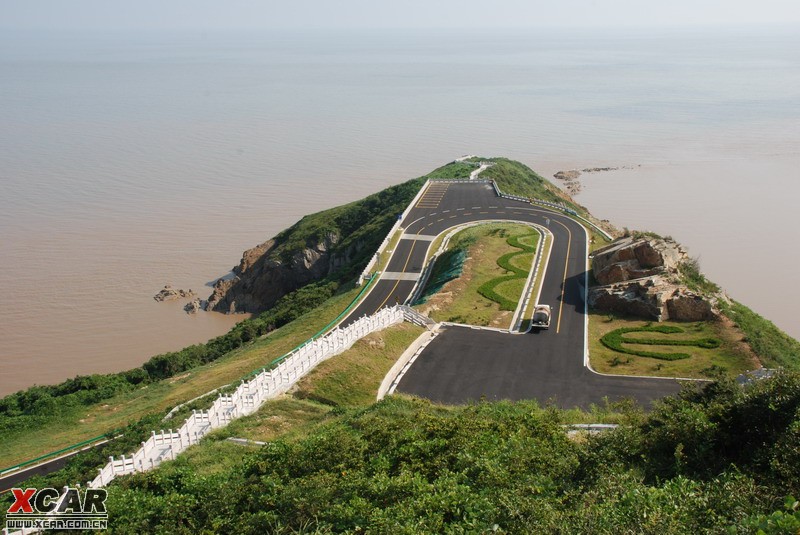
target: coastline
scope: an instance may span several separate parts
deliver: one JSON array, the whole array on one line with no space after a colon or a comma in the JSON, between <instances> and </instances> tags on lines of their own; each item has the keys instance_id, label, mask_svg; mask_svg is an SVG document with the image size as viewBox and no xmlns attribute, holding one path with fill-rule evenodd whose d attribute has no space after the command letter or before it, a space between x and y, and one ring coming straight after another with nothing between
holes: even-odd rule
<instances>
[{"instance_id":1,"label":"coastline","mask_svg":"<svg viewBox=\"0 0 800 535\"><path fill-rule=\"evenodd\" d=\"M731 296L770 320L792 337L800 339L800 323L796 319L793 303L800 301L800 289L795 285L783 285L777 293L774 284L794 280L794 266L800 264L800 252L789 243L778 245L765 233L776 232L781 235L797 224L793 220L795 192L786 192L786 179L800 167L800 155L766 156L759 159L743 158L709 161L685 161L674 163L645 163L632 169L622 169L592 174L582 179L582 190L575 198L576 202L587 207L596 218L609 220L618 227L652 231L673 237L688 248L690 255L699 258L703 272L729 292ZM540 166L540 175L547 177L560 170L593 166L590 161L583 165L566 165L562 163ZM561 181L553 179L554 183L563 189Z\"/></svg>"}]
</instances>

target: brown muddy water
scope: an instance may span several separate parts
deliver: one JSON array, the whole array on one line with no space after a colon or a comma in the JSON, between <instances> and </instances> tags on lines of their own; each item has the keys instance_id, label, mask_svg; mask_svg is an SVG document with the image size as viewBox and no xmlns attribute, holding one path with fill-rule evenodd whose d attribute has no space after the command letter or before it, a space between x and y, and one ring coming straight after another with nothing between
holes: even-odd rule
<instances>
[{"instance_id":1,"label":"brown muddy water","mask_svg":"<svg viewBox=\"0 0 800 535\"><path fill-rule=\"evenodd\" d=\"M185 315L179 303L157 303L151 298L165 283L209 296L208 284L229 272L244 250L264 241L306 214L347 202L424 173L464 153L516 158L550 177L556 170L601 166L642 165L633 170L588 175L577 201L619 225L653 230L685 242L710 277L794 336L800 336L795 305L800 299L796 282L798 231L795 206L800 188L800 31L704 30L680 32L548 35L538 32L227 33L71 34L3 32L0 39L0 395L81 374L118 371L140 365L152 356L224 333L238 318L215 314Z\"/></svg>"}]
</instances>

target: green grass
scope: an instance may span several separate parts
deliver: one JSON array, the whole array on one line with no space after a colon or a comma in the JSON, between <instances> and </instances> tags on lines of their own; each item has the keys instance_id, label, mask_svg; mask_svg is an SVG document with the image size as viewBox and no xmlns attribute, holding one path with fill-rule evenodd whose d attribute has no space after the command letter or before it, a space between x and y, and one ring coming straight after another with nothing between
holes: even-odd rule
<instances>
[{"instance_id":1,"label":"green grass","mask_svg":"<svg viewBox=\"0 0 800 535\"><path fill-rule=\"evenodd\" d=\"M590 361L592 368L601 373L650 376L666 376L696 378L714 378L720 373L735 376L757 367L752 355L741 342L741 335L723 322L694 322L690 323L669 321L653 324L647 321L591 312L589 316L589 341ZM614 342L615 332L619 335L624 332L625 340L638 340L641 345L621 344L622 353L609 347L603 342ZM710 342L704 347L692 347L699 340L713 340L719 341L719 347L710 347L716 344ZM653 340L668 338L669 345L653 345ZM649 354L637 356L633 352L657 354L660 359ZM659 328L662 337L651 331ZM651 332L633 332L648 328ZM671 332L667 336L663 336L665 332Z\"/></svg>"},{"instance_id":2,"label":"green grass","mask_svg":"<svg viewBox=\"0 0 800 535\"><path fill-rule=\"evenodd\" d=\"M457 233L450 241L448 252L467 251L469 270L465 267L460 277L448 283L444 291L429 298L426 304L419 307L437 321L448 321L486 326L503 326L510 321L509 311L502 309L500 304L486 295L496 296L505 303L513 303L512 311L516 308L532 259L531 249L536 249L524 243L533 243L535 232L528 226L519 224L493 223L468 228ZM523 237L528 241L521 243L516 240ZM434 271L440 266L438 259ZM449 259L444 253L440 258Z\"/></svg>"},{"instance_id":3,"label":"green grass","mask_svg":"<svg viewBox=\"0 0 800 535\"><path fill-rule=\"evenodd\" d=\"M216 443L230 437L242 438L255 441L268 442L279 438L290 439L301 438L305 436L319 424L331 417L332 406L308 399L301 399L290 396L282 396L276 399L266 401L256 413L234 420L227 426L215 431L202 443L198 447L188 448L187 453L197 450L201 451L209 449L207 442ZM235 447L241 452L241 444ZM203 464L202 460L197 464Z\"/></svg>"},{"instance_id":4,"label":"green grass","mask_svg":"<svg viewBox=\"0 0 800 535\"><path fill-rule=\"evenodd\" d=\"M563 192L525 165L519 162L503 158L490 158L486 160L495 164L481 173L480 178L494 180L497 185L504 193L543 200L558 203L563 203L581 213L585 213L584 209L568 200Z\"/></svg>"},{"instance_id":5,"label":"green grass","mask_svg":"<svg viewBox=\"0 0 800 535\"><path fill-rule=\"evenodd\" d=\"M298 383L294 392L295 397L311 399L334 406L367 406L375 401L380 384L393 365L406 349L425 329L411 324L403 323L369 335L355 343L353 347L342 354L320 364Z\"/></svg>"},{"instance_id":6,"label":"green grass","mask_svg":"<svg viewBox=\"0 0 800 535\"><path fill-rule=\"evenodd\" d=\"M579 413L540 406L533 401L485 403L447 407L403 396L393 396L367 407L328 410L294 405L309 402L287 401L286 414L302 413L294 433L274 436L266 447L250 447L205 440L174 462L168 462L152 472L118 479L109 489L110 528L119 533L309 533L485 533L748 533L778 509L792 515L797 506L786 497L800 492L800 412L800 377L794 374L761 381L744 389L726 380L702 391L687 389L681 396L659 403L649 415L627 404L616 405L614 415L623 426L618 430L578 440L568 438L562 426L575 416L596 422L606 411Z\"/></svg>"},{"instance_id":7,"label":"green grass","mask_svg":"<svg viewBox=\"0 0 800 535\"><path fill-rule=\"evenodd\" d=\"M720 304L724 314L730 318L744 334L745 340L762 361L765 367L773 368L782 367L794 370L800 370L800 342L783 332L771 322L742 304L734 301L729 305L723 302Z\"/></svg>"},{"instance_id":8,"label":"green grass","mask_svg":"<svg viewBox=\"0 0 800 535\"><path fill-rule=\"evenodd\" d=\"M216 441L231 437L245 438L256 441L271 441L277 438L292 439L305 436L318 424L330 418L333 407L365 407L375 402L379 386L390 369L405 350L425 329L405 322L383 330L369 335L355 343L353 347L341 354L322 362L298 382L289 394L266 402L255 414L234 420L227 426L210 435L209 440Z\"/></svg>"},{"instance_id":9,"label":"green grass","mask_svg":"<svg viewBox=\"0 0 800 535\"><path fill-rule=\"evenodd\" d=\"M688 288L699 293L706 295L713 295L720 292L721 288L716 284L710 281L700 272L699 263L696 259L690 259L678 266L680 276Z\"/></svg>"},{"instance_id":10,"label":"green grass","mask_svg":"<svg viewBox=\"0 0 800 535\"><path fill-rule=\"evenodd\" d=\"M496 278L486 282L478 288L478 292L484 297L498 303L501 310L514 311L519 301L526 279L531 268L531 263L536 249L535 245L528 245L536 236L538 240L539 233L531 228L528 233L521 235L512 235L507 240L508 245L521 250L507 253L497 259L498 266L511 274ZM513 260L524 255L526 262L518 261L524 265L519 268ZM519 240L524 237L524 241Z\"/></svg>"},{"instance_id":11,"label":"green grass","mask_svg":"<svg viewBox=\"0 0 800 535\"><path fill-rule=\"evenodd\" d=\"M472 164L463 162L451 162L429 173L424 177L427 179L468 179L470 175L476 168L476 166Z\"/></svg>"}]
</instances>

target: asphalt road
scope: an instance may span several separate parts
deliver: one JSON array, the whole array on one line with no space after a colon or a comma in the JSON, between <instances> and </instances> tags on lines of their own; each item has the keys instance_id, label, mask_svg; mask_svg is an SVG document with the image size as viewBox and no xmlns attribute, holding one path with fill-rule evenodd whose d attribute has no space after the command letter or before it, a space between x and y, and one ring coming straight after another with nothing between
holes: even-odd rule
<instances>
[{"instance_id":1,"label":"asphalt road","mask_svg":"<svg viewBox=\"0 0 800 535\"><path fill-rule=\"evenodd\" d=\"M385 270L389 276L378 281L362 303L348 317L343 324L409 298L415 284L415 280L403 280L421 274L432 238L454 226L475 221L510 220L534 223L548 227L554 238L539 302L552 306L551 328L523 335L449 326L423 351L398 385L398 391L445 403L460 403L481 399L535 399L565 407L584 407L608 399L633 398L643 404L678 391L681 386L674 380L606 376L593 373L584 364L586 310L583 295L587 269L587 239L585 229L578 223L565 215L525 203L497 197L491 184L462 183L433 183L400 225L404 228L404 238L399 241Z\"/></svg>"},{"instance_id":2,"label":"asphalt road","mask_svg":"<svg viewBox=\"0 0 800 535\"><path fill-rule=\"evenodd\" d=\"M19 486L23 482L37 475L46 475L63 468L71 457L79 452L76 452L67 456L61 457L33 467L15 472L6 476L0 477L0 493L4 493L12 488Z\"/></svg>"}]
</instances>

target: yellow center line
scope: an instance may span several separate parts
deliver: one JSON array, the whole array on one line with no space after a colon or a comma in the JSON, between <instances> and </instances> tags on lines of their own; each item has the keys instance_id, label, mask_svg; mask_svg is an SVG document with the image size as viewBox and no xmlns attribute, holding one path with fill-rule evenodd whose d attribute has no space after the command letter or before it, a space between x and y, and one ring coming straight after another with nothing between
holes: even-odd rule
<instances>
[{"instance_id":1,"label":"yellow center line","mask_svg":"<svg viewBox=\"0 0 800 535\"><path fill-rule=\"evenodd\" d=\"M383 301L372 313L376 312L382 308L386 303L397 288L400 282L400 279L397 279L394 286L387 296ZM401 268L401 273L405 272L414 250L417 240L413 240L411 249L404 265L402 269Z\"/></svg>"},{"instance_id":2,"label":"yellow center line","mask_svg":"<svg viewBox=\"0 0 800 535\"><path fill-rule=\"evenodd\" d=\"M560 330L560 325L563 309L565 295L568 266L571 244L571 232L568 227L559 221L552 219L551 221L558 223L566 229L568 233L568 241L565 261L564 276L563 274L562 286L556 332L558 334Z\"/></svg>"}]
</instances>

